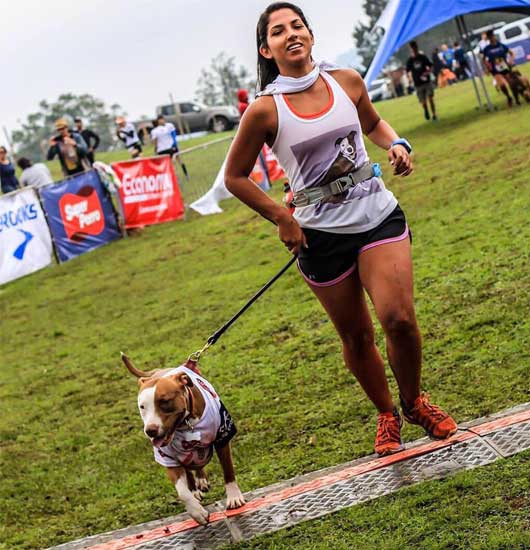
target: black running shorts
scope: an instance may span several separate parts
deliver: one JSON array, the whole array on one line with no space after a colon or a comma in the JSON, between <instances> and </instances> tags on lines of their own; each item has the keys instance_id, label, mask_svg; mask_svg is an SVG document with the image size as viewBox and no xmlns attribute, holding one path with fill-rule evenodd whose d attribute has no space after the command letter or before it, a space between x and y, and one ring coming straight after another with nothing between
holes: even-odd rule
<instances>
[{"instance_id":1,"label":"black running shorts","mask_svg":"<svg viewBox=\"0 0 530 550\"><path fill-rule=\"evenodd\" d=\"M404 213L398 204L389 216L382 221L378 226L366 232L351 234L342 234L326 232L319 230L303 228L308 247L301 249L298 259L298 266L301 273L308 283L315 286L331 286L343 280L355 270L358 256L364 251L382 244L400 241L411 237Z\"/></svg>"}]
</instances>

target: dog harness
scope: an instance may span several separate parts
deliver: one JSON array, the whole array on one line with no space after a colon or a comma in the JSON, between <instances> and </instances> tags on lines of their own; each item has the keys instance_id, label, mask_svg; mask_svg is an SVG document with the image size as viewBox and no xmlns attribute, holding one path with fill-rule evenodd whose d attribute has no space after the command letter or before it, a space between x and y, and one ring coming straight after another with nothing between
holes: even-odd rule
<instances>
[{"instance_id":1,"label":"dog harness","mask_svg":"<svg viewBox=\"0 0 530 550\"><path fill-rule=\"evenodd\" d=\"M176 467L180 466L195 467L204 467L211 459L214 447L221 448L231 440L237 431L234 423L230 415L220 400L212 385L206 380L185 366L180 366L168 372L164 376L171 376L184 371L203 396L205 403L205 408L200 419L184 422L177 428L170 444L159 448L153 447L155 461L166 467Z\"/></svg>"},{"instance_id":2,"label":"dog harness","mask_svg":"<svg viewBox=\"0 0 530 550\"><path fill-rule=\"evenodd\" d=\"M320 76L328 87L329 103L321 112L310 115L300 113L290 104L288 95L273 94L278 116L278 126L276 138L272 148L285 171L297 202L294 217L302 227L337 233L357 233L367 231L375 227L394 210L397 204L395 197L385 186L377 171L370 174L371 165L363 142L361 125L356 107L344 90L328 72L320 70Z\"/></svg>"}]
</instances>

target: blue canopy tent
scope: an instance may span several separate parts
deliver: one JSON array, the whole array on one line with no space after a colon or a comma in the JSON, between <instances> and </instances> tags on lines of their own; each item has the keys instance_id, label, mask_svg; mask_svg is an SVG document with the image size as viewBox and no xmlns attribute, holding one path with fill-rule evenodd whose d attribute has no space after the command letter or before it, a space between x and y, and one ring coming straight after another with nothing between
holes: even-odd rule
<instances>
[{"instance_id":1,"label":"blue canopy tent","mask_svg":"<svg viewBox=\"0 0 530 550\"><path fill-rule=\"evenodd\" d=\"M374 28L382 28L385 32L370 66L365 76L365 82L367 86L377 77L390 57L402 46L419 35L432 28L453 18L457 18L457 22L462 33L467 35L463 15L474 12L502 10L511 11L518 11L524 13L530 12L530 0L390 0ZM484 85L483 85L490 108L491 104ZM481 103L477 88L475 87L480 104Z\"/></svg>"}]
</instances>

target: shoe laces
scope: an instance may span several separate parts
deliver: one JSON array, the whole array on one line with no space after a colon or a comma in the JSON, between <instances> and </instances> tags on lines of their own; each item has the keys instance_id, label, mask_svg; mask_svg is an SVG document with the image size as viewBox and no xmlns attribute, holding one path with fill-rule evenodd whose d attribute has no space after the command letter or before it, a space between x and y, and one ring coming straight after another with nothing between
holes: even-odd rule
<instances>
[{"instance_id":1,"label":"shoe laces","mask_svg":"<svg viewBox=\"0 0 530 550\"><path fill-rule=\"evenodd\" d=\"M384 414L380 414L378 418L377 425L377 433L376 437L378 441L384 443L384 442L400 440L400 427L398 419L394 415L390 416Z\"/></svg>"},{"instance_id":2,"label":"shoe laces","mask_svg":"<svg viewBox=\"0 0 530 550\"><path fill-rule=\"evenodd\" d=\"M427 414L429 417L437 423L443 420L448 417L448 414L443 411L439 406L432 404L429 400L429 395L426 393L422 393L420 397L417 404L413 410L418 412L419 414L423 416Z\"/></svg>"}]
</instances>

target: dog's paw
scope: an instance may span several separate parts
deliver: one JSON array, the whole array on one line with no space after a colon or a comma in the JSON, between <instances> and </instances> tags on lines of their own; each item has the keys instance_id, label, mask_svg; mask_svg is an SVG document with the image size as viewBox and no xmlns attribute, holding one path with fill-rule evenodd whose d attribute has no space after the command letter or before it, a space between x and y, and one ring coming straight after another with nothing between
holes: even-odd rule
<instances>
[{"instance_id":1,"label":"dog's paw","mask_svg":"<svg viewBox=\"0 0 530 550\"><path fill-rule=\"evenodd\" d=\"M233 509L242 507L246 503L245 499L240 490L236 482L230 482L225 485L226 493L227 497L226 504L226 509Z\"/></svg>"},{"instance_id":2,"label":"dog's paw","mask_svg":"<svg viewBox=\"0 0 530 550\"><path fill-rule=\"evenodd\" d=\"M201 502L204 495L201 489L196 489L192 491L193 498L194 497L197 501Z\"/></svg>"},{"instance_id":3,"label":"dog's paw","mask_svg":"<svg viewBox=\"0 0 530 550\"><path fill-rule=\"evenodd\" d=\"M196 484L199 490L203 493L205 493L209 491L211 486L209 481L207 477L201 477L196 480Z\"/></svg>"},{"instance_id":4,"label":"dog's paw","mask_svg":"<svg viewBox=\"0 0 530 550\"><path fill-rule=\"evenodd\" d=\"M209 515L208 511L196 500L195 500L190 503L186 505L186 509L189 514L195 521L201 525L205 525L208 523Z\"/></svg>"}]
</instances>

